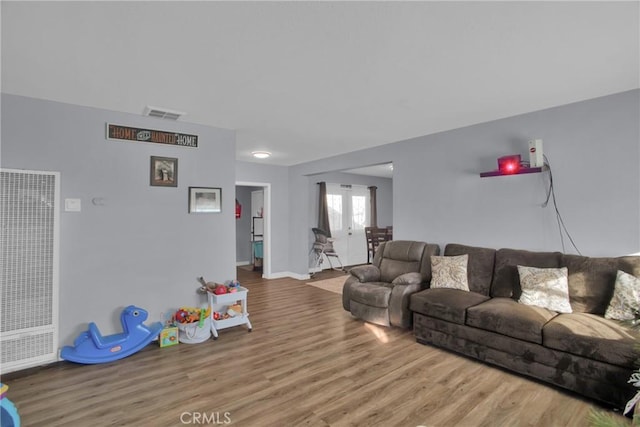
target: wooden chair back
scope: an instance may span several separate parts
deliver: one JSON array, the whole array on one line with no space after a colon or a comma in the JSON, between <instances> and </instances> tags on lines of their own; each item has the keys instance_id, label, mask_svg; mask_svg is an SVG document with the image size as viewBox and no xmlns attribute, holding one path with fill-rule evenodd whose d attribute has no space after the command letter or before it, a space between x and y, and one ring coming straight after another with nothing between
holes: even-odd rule
<instances>
[{"instance_id":1,"label":"wooden chair back","mask_svg":"<svg viewBox=\"0 0 640 427\"><path fill-rule=\"evenodd\" d=\"M367 251L368 263L372 262L375 255L376 250L380 243L385 241L392 240L392 228L390 227L383 228L375 227L365 227L365 235L367 242Z\"/></svg>"}]
</instances>

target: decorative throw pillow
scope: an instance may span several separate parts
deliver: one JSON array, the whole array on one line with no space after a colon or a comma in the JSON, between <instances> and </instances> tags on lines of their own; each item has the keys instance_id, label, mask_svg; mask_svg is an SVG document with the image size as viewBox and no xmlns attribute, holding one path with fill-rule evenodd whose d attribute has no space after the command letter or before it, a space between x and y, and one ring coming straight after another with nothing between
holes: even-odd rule
<instances>
[{"instance_id":1,"label":"decorative throw pillow","mask_svg":"<svg viewBox=\"0 0 640 427\"><path fill-rule=\"evenodd\" d=\"M523 304L541 307L561 313L572 313L572 309L570 303L568 289L568 270L566 267L560 268L542 268L522 266L517 265L522 292L519 302Z\"/></svg>"},{"instance_id":2,"label":"decorative throw pillow","mask_svg":"<svg viewBox=\"0 0 640 427\"><path fill-rule=\"evenodd\" d=\"M431 256L431 263L432 275L430 288L444 288L457 289L465 291L469 291L467 272L468 254L457 256Z\"/></svg>"},{"instance_id":3,"label":"decorative throw pillow","mask_svg":"<svg viewBox=\"0 0 640 427\"><path fill-rule=\"evenodd\" d=\"M619 270L617 273L613 296L605 313L605 318L616 320L635 320L636 314L640 309L640 279L629 274Z\"/></svg>"}]
</instances>

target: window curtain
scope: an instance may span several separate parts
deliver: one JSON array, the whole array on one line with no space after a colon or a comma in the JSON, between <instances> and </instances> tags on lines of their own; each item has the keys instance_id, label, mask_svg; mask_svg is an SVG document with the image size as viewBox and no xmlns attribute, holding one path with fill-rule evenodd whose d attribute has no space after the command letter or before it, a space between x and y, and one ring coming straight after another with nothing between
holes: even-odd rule
<instances>
[{"instance_id":1,"label":"window curtain","mask_svg":"<svg viewBox=\"0 0 640 427\"><path fill-rule=\"evenodd\" d=\"M327 199L327 195L326 182L319 182L319 201L318 205L319 209L318 222L318 227L326 232L328 237L331 237L331 233L330 229L328 209Z\"/></svg>"},{"instance_id":2,"label":"window curtain","mask_svg":"<svg viewBox=\"0 0 640 427\"><path fill-rule=\"evenodd\" d=\"M370 226L373 227L377 227L377 199L376 195L377 187L375 186L370 186L368 188L370 192Z\"/></svg>"}]
</instances>

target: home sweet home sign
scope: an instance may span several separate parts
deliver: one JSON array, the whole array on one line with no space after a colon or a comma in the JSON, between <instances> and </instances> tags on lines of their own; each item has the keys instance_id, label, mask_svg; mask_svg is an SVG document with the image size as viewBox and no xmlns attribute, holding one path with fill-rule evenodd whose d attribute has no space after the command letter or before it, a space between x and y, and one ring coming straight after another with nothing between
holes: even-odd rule
<instances>
[{"instance_id":1,"label":"home sweet home sign","mask_svg":"<svg viewBox=\"0 0 640 427\"><path fill-rule=\"evenodd\" d=\"M165 131L144 129L107 123L107 139L114 140L119 140L156 143L189 147L198 148L198 135L192 135Z\"/></svg>"}]
</instances>

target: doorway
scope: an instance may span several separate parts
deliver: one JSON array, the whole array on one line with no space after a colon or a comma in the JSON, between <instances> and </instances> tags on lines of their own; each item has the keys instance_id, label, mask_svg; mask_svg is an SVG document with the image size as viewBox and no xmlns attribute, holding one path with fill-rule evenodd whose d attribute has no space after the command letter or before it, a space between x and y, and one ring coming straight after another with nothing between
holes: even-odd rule
<instances>
[{"instance_id":1,"label":"doorway","mask_svg":"<svg viewBox=\"0 0 640 427\"><path fill-rule=\"evenodd\" d=\"M365 228L369 223L369 189L363 185L337 184L327 183L327 203L329 211L329 220L332 236L335 240L333 244L335 249L344 265L352 266L367 263L367 248L365 234Z\"/></svg>"},{"instance_id":2,"label":"doorway","mask_svg":"<svg viewBox=\"0 0 640 427\"><path fill-rule=\"evenodd\" d=\"M236 263L239 268L246 268L255 271L262 271L262 277L269 278L271 274L271 259L270 254L271 234L271 188L270 183L250 182L236 182L236 199L239 205L240 215L236 214Z\"/></svg>"}]
</instances>

